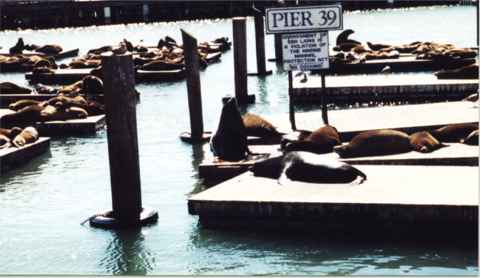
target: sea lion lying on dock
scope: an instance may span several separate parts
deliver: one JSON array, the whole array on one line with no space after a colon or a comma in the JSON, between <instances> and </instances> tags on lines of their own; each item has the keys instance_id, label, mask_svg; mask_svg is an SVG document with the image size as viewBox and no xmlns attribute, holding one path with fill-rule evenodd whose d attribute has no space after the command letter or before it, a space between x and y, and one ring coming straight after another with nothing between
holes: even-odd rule
<instances>
[{"instance_id":1,"label":"sea lion lying on dock","mask_svg":"<svg viewBox=\"0 0 480 278\"><path fill-rule=\"evenodd\" d=\"M12 145L12 141L16 136L22 132L22 129L18 127L13 127L12 129L8 129L0 128L0 149L2 149L10 147Z\"/></svg>"},{"instance_id":2,"label":"sea lion lying on dock","mask_svg":"<svg viewBox=\"0 0 480 278\"><path fill-rule=\"evenodd\" d=\"M29 99L22 99L12 103L7 107L11 110L18 111L28 106L35 105L42 105L42 102L40 101Z\"/></svg>"},{"instance_id":3,"label":"sea lion lying on dock","mask_svg":"<svg viewBox=\"0 0 480 278\"><path fill-rule=\"evenodd\" d=\"M35 142L39 137L38 131L34 128L34 127L30 126L24 129L12 140L12 144L17 148L22 147L28 144Z\"/></svg>"},{"instance_id":4,"label":"sea lion lying on dock","mask_svg":"<svg viewBox=\"0 0 480 278\"><path fill-rule=\"evenodd\" d=\"M28 88L17 85L11 82L0 82L0 94L28 94L32 93L32 90Z\"/></svg>"},{"instance_id":5,"label":"sea lion lying on dock","mask_svg":"<svg viewBox=\"0 0 480 278\"><path fill-rule=\"evenodd\" d=\"M465 138L471 133L479 128L479 123L466 123L464 124L455 124L447 125L432 131L430 133L441 142L445 142L456 143L460 142L460 140Z\"/></svg>"},{"instance_id":6,"label":"sea lion lying on dock","mask_svg":"<svg viewBox=\"0 0 480 278\"><path fill-rule=\"evenodd\" d=\"M47 44L35 49L33 49L37 52L42 53L48 55L56 55L62 52L63 50L63 48L61 46L53 44Z\"/></svg>"},{"instance_id":7,"label":"sea lion lying on dock","mask_svg":"<svg viewBox=\"0 0 480 278\"><path fill-rule=\"evenodd\" d=\"M254 136L263 138L274 137L280 137L281 133L269 122L262 117L258 115L250 113L247 113L242 116L243 124L244 124L247 136Z\"/></svg>"},{"instance_id":8,"label":"sea lion lying on dock","mask_svg":"<svg viewBox=\"0 0 480 278\"><path fill-rule=\"evenodd\" d=\"M282 179L287 178L293 181L307 182L312 183L350 183L354 181L360 176L359 184L366 180L366 175L362 172L349 164L332 159L322 157L318 155L306 152L290 152L280 156L267 159L255 163L249 168L255 176L277 179L280 185Z\"/></svg>"},{"instance_id":9,"label":"sea lion lying on dock","mask_svg":"<svg viewBox=\"0 0 480 278\"><path fill-rule=\"evenodd\" d=\"M23 52L25 46L24 42L22 38L19 38L14 46L9 49L9 53L12 54L19 54Z\"/></svg>"},{"instance_id":10,"label":"sea lion lying on dock","mask_svg":"<svg viewBox=\"0 0 480 278\"><path fill-rule=\"evenodd\" d=\"M320 128L307 135L301 140L297 140L290 142L284 142L282 148L284 152L299 151L305 151L320 154L332 152L334 146L341 144L340 137L336 128L327 124L326 126Z\"/></svg>"},{"instance_id":11,"label":"sea lion lying on dock","mask_svg":"<svg viewBox=\"0 0 480 278\"><path fill-rule=\"evenodd\" d=\"M247 133L241 116L237 106L236 100L233 98L228 99L223 106L218 127L216 131L211 138L210 143L210 147L214 155L218 157L220 160L233 161L238 161L246 158L250 152L247 145Z\"/></svg>"},{"instance_id":12,"label":"sea lion lying on dock","mask_svg":"<svg viewBox=\"0 0 480 278\"><path fill-rule=\"evenodd\" d=\"M460 140L461 143L469 145L478 145L479 140L478 139L479 135L479 131L478 129L474 131L473 131L465 138Z\"/></svg>"},{"instance_id":13,"label":"sea lion lying on dock","mask_svg":"<svg viewBox=\"0 0 480 278\"><path fill-rule=\"evenodd\" d=\"M42 111L44 107L37 105L30 105L19 110L14 113L7 114L0 116L0 127L5 128L11 128L15 126L22 127L35 124L37 122L42 121L41 111Z\"/></svg>"},{"instance_id":14,"label":"sea lion lying on dock","mask_svg":"<svg viewBox=\"0 0 480 278\"><path fill-rule=\"evenodd\" d=\"M412 150L409 135L403 132L394 130L385 129L383 130L375 130L362 132L354 137L352 139L348 144L334 147L334 151L338 153L340 157L344 158L368 156L375 156L395 154L404 153Z\"/></svg>"},{"instance_id":15,"label":"sea lion lying on dock","mask_svg":"<svg viewBox=\"0 0 480 278\"><path fill-rule=\"evenodd\" d=\"M417 132L410 135L410 143L412 146L413 150L418 151L416 152L428 153L436 150L443 147L447 147L449 145L446 145L440 142L428 132L426 131L420 131L422 132Z\"/></svg>"}]
</instances>

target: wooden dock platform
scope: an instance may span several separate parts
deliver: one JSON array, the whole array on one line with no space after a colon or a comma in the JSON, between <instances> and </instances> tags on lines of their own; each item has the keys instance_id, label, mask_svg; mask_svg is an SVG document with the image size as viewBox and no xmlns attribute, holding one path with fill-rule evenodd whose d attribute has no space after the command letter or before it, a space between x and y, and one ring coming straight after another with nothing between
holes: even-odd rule
<instances>
[{"instance_id":1,"label":"wooden dock platform","mask_svg":"<svg viewBox=\"0 0 480 278\"><path fill-rule=\"evenodd\" d=\"M442 148L431 153L421 153L413 151L407 153L391 155L363 157L343 159L334 152L320 155L320 156L339 160L350 164L381 165L412 165L437 166L441 165L448 166L479 166L479 147L456 143L451 143L448 147ZM211 156L207 156L199 166L198 171L199 177L203 178L209 181L224 180L231 178L243 173L257 161L263 159L263 156L256 159L234 162L215 162ZM282 154L279 145L249 145L251 152L265 154L264 157L274 157Z\"/></svg>"},{"instance_id":2,"label":"wooden dock platform","mask_svg":"<svg viewBox=\"0 0 480 278\"><path fill-rule=\"evenodd\" d=\"M190 214L199 216L200 223L207 227L214 228L221 227L226 228L239 227L253 229L260 229L265 226L285 230L299 225L308 230L350 230L355 233L363 231L367 233L373 232L392 233L399 232L402 228L420 233L424 228L435 227L437 234L448 236L451 229L466 232L471 236L478 237L478 203L479 199L478 176L478 168L461 166L369 166L361 165L357 167L367 175L367 180L362 184L319 184L287 181L280 185L273 179L255 177L249 172L215 186L188 198L188 208Z\"/></svg>"},{"instance_id":3,"label":"wooden dock platform","mask_svg":"<svg viewBox=\"0 0 480 278\"><path fill-rule=\"evenodd\" d=\"M59 84L63 85L70 84L83 79L85 76L89 75L92 69L90 68L83 69L58 69L51 73L43 73L34 75L30 72L25 74L25 78L31 83L54 84ZM153 71L136 70L136 82L161 82L181 80L185 78L185 72L182 68L177 70Z\"/></svg>"},{"instance_id":4,"label":"wooden dock platform","mask_svg":"<svg viewBox=\"0 0 480 278\"><path fill-rule=\"evenodd\" d=\"M20 54L22 55L29 56L37 55L38 56L51 56L57 60L63 59L66 58L78 56L79 50L79 48L77 48L73 49L65 50L57 54L53 55L46 55L48 54L32 51L24 51ZM8 53L0 53L0 55L5 56L9 56L12 54Z\"/></svg>"},{"instance_id":5,"label":"wooden dock platform","mask_svg":"<svg viewBox=\"0 0 480 278\"><path fill-rule=\"evenodd\" d=\"M8 148L0 150L0 175L10 170L15 167L19 166L26 163L30 160L48 151L50 147L50 138L46 137L41 137L35 142L19 148L13 147Z\"/></svg>"},{"instance_id":6,"label":"wooden dock platform","mask_svg":"<svg viewBox=\"0 0 480 278\"><path fill-rule=\"evenodd\" d=\"M465 123L474 123L479 121L478 112L479 107L474 103L467 101L456 101L454 102L446 102L423 104L400 105L390 106L361 108L355 109L341 109L328 111L328 117L330 125L335 126L340 133L342 142L349 141L352 137L361 132L369 130L384 129L394 129L403 131L410 134L411 133L424 130L432 130L448 124ZM314 130L323 126L321 111L313 111L309 112L299 112L295 113L295 117L297 129ZM271 116L267 119L281 131L286 133L291 132L291 127L288 114L276 116Z\"/></svg>"},{"instance_id":7,"label":"wooden dock platform","mask_svg":"<svg viewBox=\"0 0 480 278\"><path fill-rule=\"evenodd\" d=\"M444 101L448 100L453 101L460 100L471 94L476 92L479 88L479 79L455 79L445 80L437 79L435 75L431 74L404 74L398 74L342 75L326 76L325 81L325 90L321 90L321 78L317 75L309 75L307 82L301 83L299 78L293 78L293 88L290 94L291 100L294 104L313 103L320 103L322 94L325 94L327 103L346 104L368 102L372 101L377 102L400 101L420 102L431 101Z\"/></svg>"}]
</instances>

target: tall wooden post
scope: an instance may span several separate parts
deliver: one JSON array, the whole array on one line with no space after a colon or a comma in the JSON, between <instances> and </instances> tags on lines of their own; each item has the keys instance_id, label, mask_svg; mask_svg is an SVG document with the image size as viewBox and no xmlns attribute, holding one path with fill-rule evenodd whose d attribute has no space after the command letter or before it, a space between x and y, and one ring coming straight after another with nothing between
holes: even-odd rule
<instances>
[{"instance_id":1,"label":"tall wooden post","mask_svg":"<svg viewBox=\"0 0 480 278\"><path fill-rule=\"evenodd\" d=\"M323 71L321 74L321 80L322 90L321 97L322 113L322 117L324 124L328 125L329 124L328 119L328 115L327 104L325 98L326 98L325 93L326 95L325 77L325 73Z\"/></svg>"},{"instance_id":2,"label":"tall wooden post","mask_svg":"<svg viewBox=\"0 0 480 278\"><path fill-rule=\"evenodd\" d=\"M199 71L199 58L197 48L197 40L187 32L182 29L182 36L185 60L188 97L188 103L189 109L191 130L190 134L182 132L181 139L187 142L201 142L209 139L209 134L204 134L203 124L201 90Z\"/></svg>"},{"instance_id":3,"label":"tall wooden post","mask_svg":"<svg viewBox=\"0 0 480 278\"><path fill-rule=\"evenodd\" d=\"M479 21L480 15L480 0L476 0L476 24L477 46L479 50L480 48L480 33L479 35L480 29L480 25Z\"/></svg>"},{"instance_id":4,"label":"tall wooden post","mask_svg":"<svg viewBox=\"0 0 480 278\"><path fill-rule=\"evenodd\" d=\"M295 111L293 95L293 81L292 72L290 69L288 72L288 85L289 105L289 118L291 123L291 127L293 131L296 131L297 130L296 126L295 117Z\"/></svg>"},{"instance_id":5,"label":"tall wooden post","mask_svg":"<svg viewBox=\"0 0 480 278\"><path fill-rule=\"evenodd\" d=\"M283 62L283 56L282 45L281 34L274 34L274 40L275 56L275 60L277 64L282 64Z\"/></svg>"},{"instance_id":6,"label":"tall wooden post","mask_svg":"<svg viewBox=\"0 0 480 278\"><path fill-rule=\"evenodd\" d=\"M265 39L264 22L264 18L262 12L256 12L254 19L255 31L256 53L257 69L257 73L253 73L248 75L254 75L263 76L271 74L272 72L271 70L267 71L266 69L265 46Z\"/></svg>"},{"instance_id":7,"label":"tall wooden post","mask_svg":"<svg viewBox=\"0 0 480 278\"><path fill-rule=\"evenodd\" d=\"M138 152L137 125L136 120L136 96L134 88L135 80L135 76L132 55L111 55L109 56L102 56L102 64L104 81L106 117L107 125L108 150L109 156L111 182L113 214L118 221L127 226L138 226L142 209L140 175Z\"/></svg>"},{"instance_id":8,"label":"tall wooden post","mask_svg":"<svg viewBox=\"0 0 480 278\"><path fill-rule=\"evenodd\" d=\"M246 19L243 17L236 17L232 19L233 32L234 56L234 70L235 92L235 96L238 104L246 104L251 102L247 90L248 89L247 82L247 57L246 53L247 49L246 38Z\"/></svg>"}]
</instances>

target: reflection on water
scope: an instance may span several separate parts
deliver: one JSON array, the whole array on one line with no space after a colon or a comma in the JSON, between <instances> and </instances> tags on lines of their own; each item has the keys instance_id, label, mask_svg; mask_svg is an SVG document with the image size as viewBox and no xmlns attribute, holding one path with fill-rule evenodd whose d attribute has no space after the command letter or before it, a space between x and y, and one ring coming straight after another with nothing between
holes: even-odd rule
<instances>
[{"instance_id":1,"label":"reflection on water","mask_svg":"<svg viewBox=\"0 0 480 278\"><path fill-rule=\"evenodd\" d=\"M133 229L131 230L126 230L112 231L112 237L105 251L105 257L100 260L99 265L108 273L116 275L145 275L155 267L155 255L144 245L144 236L141 231L141 229Z\"/></svg>"}]
</instances>

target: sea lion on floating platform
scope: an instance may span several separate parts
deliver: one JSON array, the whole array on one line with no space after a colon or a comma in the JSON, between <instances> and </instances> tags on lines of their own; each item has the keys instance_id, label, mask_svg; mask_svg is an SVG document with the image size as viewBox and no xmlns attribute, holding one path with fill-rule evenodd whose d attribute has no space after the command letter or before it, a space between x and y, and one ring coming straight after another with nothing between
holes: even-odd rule
<instances>
[{"instance_id":1,"label":"sea lion on floating platform","mask_svg":"<svg viewBox=\"0 0 480 278\"><path fill-rule=\"evenodd\" d=\"M320 154L332 152L334 146L341 144L340 137L336 128L332 126L328 125L318 129L314 131L308 135L302 140L293 141L285 144L283 148L284 152L299 151L306 151L315 153Z\"/></svg>"},{"instance_id":2,"label":"sea lion on floating platform","mask_svg":"<svg viewBox=\"0 0 480 278\"><path fill-rule=\"evenodd\" d=\"M222 109L219 123L216 131L211 138L210 143L210 147L214 155L222 160L233 161L238 161L246 158L250 152L247 145L247 135L243 120L238 109L235 98L232 97L225 102Z\"/></svg>"},{"instance_id":3,"label":"sea lion on floating platform","mask_svg":"<svg viewBox=\"0 0 480 278\"><path fill-rule=\"evenodd\" d=\"M185 67L185 63L168 63L164 61L158 60L153 60L153 61L146 63L139 67L139 69L149 71L155 71L174 70L181 69Z\"/></svg>"},{"instance_id":4,"label":"sea lion on floating platform","mask_svg":"<svg viewBox=\"0 0 480 278\"><path fill-rule=\"evenodd\" d=\"M263 138L268 137L278 137L282 134L269 122L262 117L258 115L250 113L247 113L242 116L243 124L244 124L247 136L254 136Z\"/></svg>"},{"instance_id":5,"label":"sea lion on floating platform","mask_svg":"<svg viewBox=\"0 0 480 278\"><path fill-rule=\"evenodd\" d=\"M8 107L10 110L19 111L19 110L31 105L41 105L42 102L40 101L29 99L22 99L10 104Z\"/></svg>"},{"instance_id":6,"label":"sea lion on floating platform","mask_svg":"<svg viewBox=\"0 0 480 278\"><path fill-rule=\"evenodd\" d=\"M12 141L16 136L22 132L22 129L18 127L14 127L11 129L6 129L0 128L0 149L7 148L11 146L12 145Z\"/></svg>"},{"instance_id":7,"label":"sea lion on floating platform","mask_svg":"<svg viewBox=\"0 0 480 278\"><path fill-rule=\"evenodd\" d=\"M361 43L355 40L349 39L348 37L355 32L351 29L347 29L343 31L337 36L336 43L336 45L340 45L342 44L349 43L357 45L361 45Z\"/></svg>"},{"instance_id":8,"label":"sea lion on floating platform","mask_svg":"<svg viewBox=\"0 0 480 278\"><path fill-rule=\"evenodd\" d=\"M37 52L42 53L48 55L55 55L60 53L63 49L61 46L52 44L49 44L45 45L34 50Z\"/></svg>"},{"instance_id":9,"label":"sea lion on floating platform","mask_svg":"<svg viewBox=\"0 0 480 278\"><path fill-rule=\"evenodd\" d=\"M250 170L256 176L277 179L282 180L282 178L287 178L293 181L307 182L312 183L349 183L354 181L359 177L362 179L358 182L361 183L367 178L364 173L349 164L332 159L326 158L307 152L291 152L280 156L271 158L254 163Z\"/></svg>"},{"instance_id":10,"label":"sea lion on floating platform","mask_svg":"<svg viewBox=\"0 0 480 278\"><path fill-rule=\"evenodd\" d=\"M9 82L0 82L0 94L29 94L33 91L31 89L17 85L13 83Z\"/></svg>"},{"instance_id":11,"label":"sea lion on floating platform","mask_svg":"<svg viewBox=\"0 0 480 278\"><path fill-rule=\"evenodd\" d=\"M413 150L418 151L416 152L428 153L436 150L443 147L447 147L449 145L446 145L440 142L428 132L426 131L419 131L421 132L417 132L410 135L410 143L412 146Z\"/></svg>"},{"instance_id":12,"label":"sea lion on floating platform","mask_svg":"<svg viewBox=\"0 0 480 278\"><path fill-rule=\"evenodd\" d=\"M465 138L460 140L461 143L469 145L478 145L479 130L478 129L474 131L473 131Z\"/></svg>"},{"instance_id":13,"label":"sea lion on floating platform","mask_svg":"<svg viewBox=\"0 0 480 278\"><path fill-rule=\"evenodd\" d=\"M23 52L25 46L24 42L22 38L19 38L17 42L14 46L9 49L9 53L12 54L19 54Z\"/></svg>"},{"instance_id":14,"label":"sea lion on floating platform","mask_svg":"<svg viewBox=\"0 0 480 278\"><path fill-rule=\"evenodd\" d=\"M12 141L12 144L16 147L22 147L28 144L35 142L39 137L38 131L33 127L29 126L22 130L22 132L15 137Z\"/></svg>"},{"instance_id":15,"label":"sea lion on floating platform","mask_svg":"<svg viewBox=\"0 0 480 278\"><path fill-rule=\"evenodd\" d=\"M472 64L470 65L464 66L456 69L448 70L441 70L437 72L433 73L437 76L438 79L478 79L479 77L479 71L478 64Z\"/></svg>"},{"instance_id":16,"label":"sea lion on floating platform","mask_svg":"<svg viewBox=\"0 0 480 278\"><path fill-rule=\"evenodd\" d=\"M34 124L37 122L42 120L41 111L45 107L38 105L30 105L19 110L14 113L7 114L0 116L0 127L5 128L11 128L15 126L23 127Z\"/></svg>"},{"instance_id":17,"label":"sea lion on floating platform","mask_svg":"<svg viewBox=\"0 0 480 278\"><path fill-rule=\"evenodd\" d=\"M461 100L464 101L469 101L474 102L478 101L479 97L479 93L475 93L471 94L465 98Z\"/></svg>"},{"instance_id":18,"label":"sea lion on floating platform","mask_svg":"<svg viewBox=\"0 0 480 278\"><path fill-rule=\"evenodd\" d=\"M394 49L395 48L391 45L378 43L374 44L368 41L366 43L369 48L374 51L383 50L385 50L389 51Z\"/></svg>"},{"instance_id":19,"label":"sea lion on floating platform","mask_svg":"<svg viewBox=\"0 0 480 278\"><path fill-rule=\"evenodd\" d=\"M447 125L432 131L430 133L441 142L448 142L453 143L460 142L460 140L465 138L471 133L479 128L479 123L465 123L463 124L455 124Z\"/></svg>"},{"instance_id":20,"label":"sea lion on floating platform","mask_svg":"<svg viewBox=\"0 0 480 278\"><path fill-rule=\"evenodd\" d=\"M340 157L345 158L354 157L386 155L404 153L412 150L409 135L403 132L394 130L385 129L383 130L375 130L362 132L354 137L352 139L348 144L334 147L334 151L338 153Z\"/></svg>"},{"instance_id":21,"label":"sea lion on floating platform","mask_svg":"<svg viewBox=\"0 0 480 278\"><path fill-rule=\"evenodd\" d=\"M48 105L41 111L42 121L63 121L73 119L83 119L88 117L88 113L82 108L74 106L68 107L57 107L53 105Z\"/></svg>"}]
</instances>

